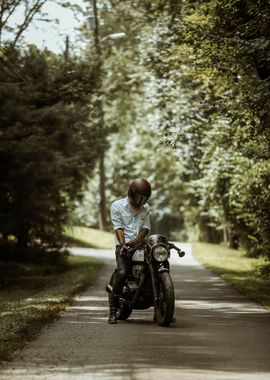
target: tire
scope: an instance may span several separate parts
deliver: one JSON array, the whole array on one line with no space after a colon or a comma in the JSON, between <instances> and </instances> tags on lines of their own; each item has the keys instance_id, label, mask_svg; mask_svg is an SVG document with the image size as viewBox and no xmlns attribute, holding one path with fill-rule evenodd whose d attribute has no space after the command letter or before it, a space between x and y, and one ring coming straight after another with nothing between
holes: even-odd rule
<instances>
[{"instance_id":1,"label":"tire","mask_svg":"<svg viewBox=\"0 0 270 380\"><path fill-rule=\"evenodd\" d=\"M174 307L175 303L174 290L173 283L170 275L168 272L164 272L159 275L158 294L158 300L155 304L155 316L157 323L161 326L169 326L173 319L174 313Z\"/></svg>"},{"instance_id":2,"label":"tire","mask_svg":"<svg viewBox=\"0 0 270 380\"><path fill-rule=\"evenodd\" d=\"M118 320L124 320L128 319L132 312L132 308L127 305L122 303L117 311L117 313L116 315ZM112 275L109 283L112 287L114 283L117 271L115 270ZM111 292L108 297L109 299L109 304L110 306L111 298Z\"/></svg>"},{"instance_id":3,"label":"tire","mask_svg":"<svg viewBox=\"0 0 270 380\"><path fill-rule=\"evenodd\" d=\"M128 319L132 312L132 308L127 305L123 305L123 303L118 310L117 313L117 319L120 320L124 320Z\"/></svg>"}]
</instances>

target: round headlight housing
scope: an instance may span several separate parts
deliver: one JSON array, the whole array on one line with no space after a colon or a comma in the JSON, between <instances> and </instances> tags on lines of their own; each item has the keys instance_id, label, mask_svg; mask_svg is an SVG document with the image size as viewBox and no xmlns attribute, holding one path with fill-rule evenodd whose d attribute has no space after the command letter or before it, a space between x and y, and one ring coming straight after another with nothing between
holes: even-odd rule
<instances>
[{"instance_id":1,"label":"round headlight housing","mask_svg":"<svg viewBox=\"0 0 270 380\"><path fill-rule=\"evenodd\" d=\"M152 250L153 257L154 257L156 261L161 262L162 262L168 259L169 253L169 252L166 246L159 244L155 246L154 246Z\"/></svg>"}]
</instances>

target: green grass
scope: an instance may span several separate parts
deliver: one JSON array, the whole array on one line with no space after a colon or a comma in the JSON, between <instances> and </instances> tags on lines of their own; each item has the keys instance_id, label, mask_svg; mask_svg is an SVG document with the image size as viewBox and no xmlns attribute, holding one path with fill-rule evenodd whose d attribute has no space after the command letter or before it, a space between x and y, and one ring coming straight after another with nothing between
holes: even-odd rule
<instances>
[{"instance_id":1,"label":"green grass","mask_svg":"<svg viewBox=\"0 0 270 380\"><path fill-rule=\"evenodd\" d=\"M259 268L265 264L264 259L252 258L247 257L242 250L233 250L221 245L210 244L206 243L193 243L193 251L194 255L205 267L218 274L222 278L232 284L237 289L255 301L270 309L270 279L262 276Z\"/></svg>"},{"instance_id":2,"label":"green grass","mask_svg":"<svg viewBox=\"0 0 270 380\"><path fill-rule=\"evenodd\" d=\"M29 263L24 263L0 261L0 358L0 362L11 360L17 350L22 348L28 340L35 338L45 324L56 318L60 311L64 309L71 302L74 295L94 283L94 282L103 263L95 259L76 256L70 256L60 265L50 264L40 265Z\"/></svg>"},{"instance_id":3,"label":"green grass","mask_svg":"<svg viewBox=\"0 0 270 380\"><path fill-rule=\"evenodd\" d=\"M115 245L114 240L114 233L106 232L92 228L75 226L74 227L70 227L66 229L65 234L67 236L71 243L73 243L95 248L113 249Z\"/></svg>"}]
</instances>

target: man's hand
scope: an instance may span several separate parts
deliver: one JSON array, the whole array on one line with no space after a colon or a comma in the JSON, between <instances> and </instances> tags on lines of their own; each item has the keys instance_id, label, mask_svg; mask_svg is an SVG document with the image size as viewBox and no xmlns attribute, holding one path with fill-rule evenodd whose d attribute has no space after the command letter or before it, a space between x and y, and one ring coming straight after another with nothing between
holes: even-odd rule
<instances>
[{"instance_id":1,"label":"man's hand","mask_svg":"<svg viewBox=\"0 0 270 380\"><path fill-rule=\"evenodd\" d=\"M144 228L140 230L139 233L132 241L128 242L128 246L133 247L137 245L144 240L147 235L149 231L148 229Z\"/></svg>"},{"instance_id":2,"label":"man's hand","mask_svg":"<svg viewBox=\"0 0 270 380\"><path fill-rule=\"evenodd\" d=\"M128 242L128 246L131 247L132 247L136 246L139 242L137 238L133 239L133 240Z\"/></svg>"},{"instance_id":3,"label":"man's hand","mask_svg":"<svg viewBox=\"0 0 270 380\"><path fill-rule=\"evenodd\" d=\"M124 255L126 252L128 248L129 247L125 244L127 243L124 243L120 245L119 255L120 253L120 255Z\"/></svg>"}]
</instances>

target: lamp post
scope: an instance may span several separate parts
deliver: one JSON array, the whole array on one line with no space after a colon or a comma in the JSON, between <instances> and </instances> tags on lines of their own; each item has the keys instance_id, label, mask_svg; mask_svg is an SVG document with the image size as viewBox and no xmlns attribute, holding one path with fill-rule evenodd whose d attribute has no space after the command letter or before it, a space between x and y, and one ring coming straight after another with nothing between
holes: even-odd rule
<instances>
[{"instance_id":1,"label":"lamp post","mask_svg":"<svg viewBox=\"0 0 270 380\"><path fill-rule=\"evenodd\" d=\"M99 24L98 11L97 4L97 0L92 0L93 17L89 17L90 28L94 30L94 38L95 48L97 63L97 69L96 73L97 77L97 98L98 120L99 127L102 131L105 125L104 118L104 110L102 96L102 71L101 42L107 39L113 39L111 40L121 39L125 37L125 33L117 33L111 34L101 39L100 37ZM99 161L99 192L100 196L99 205L99 228L102 230L106 230L107 226L106 215L106 197L105 188L106 184L105 165L105 148L103 145L100 150Z\"/></svg>"}]
</instances>

